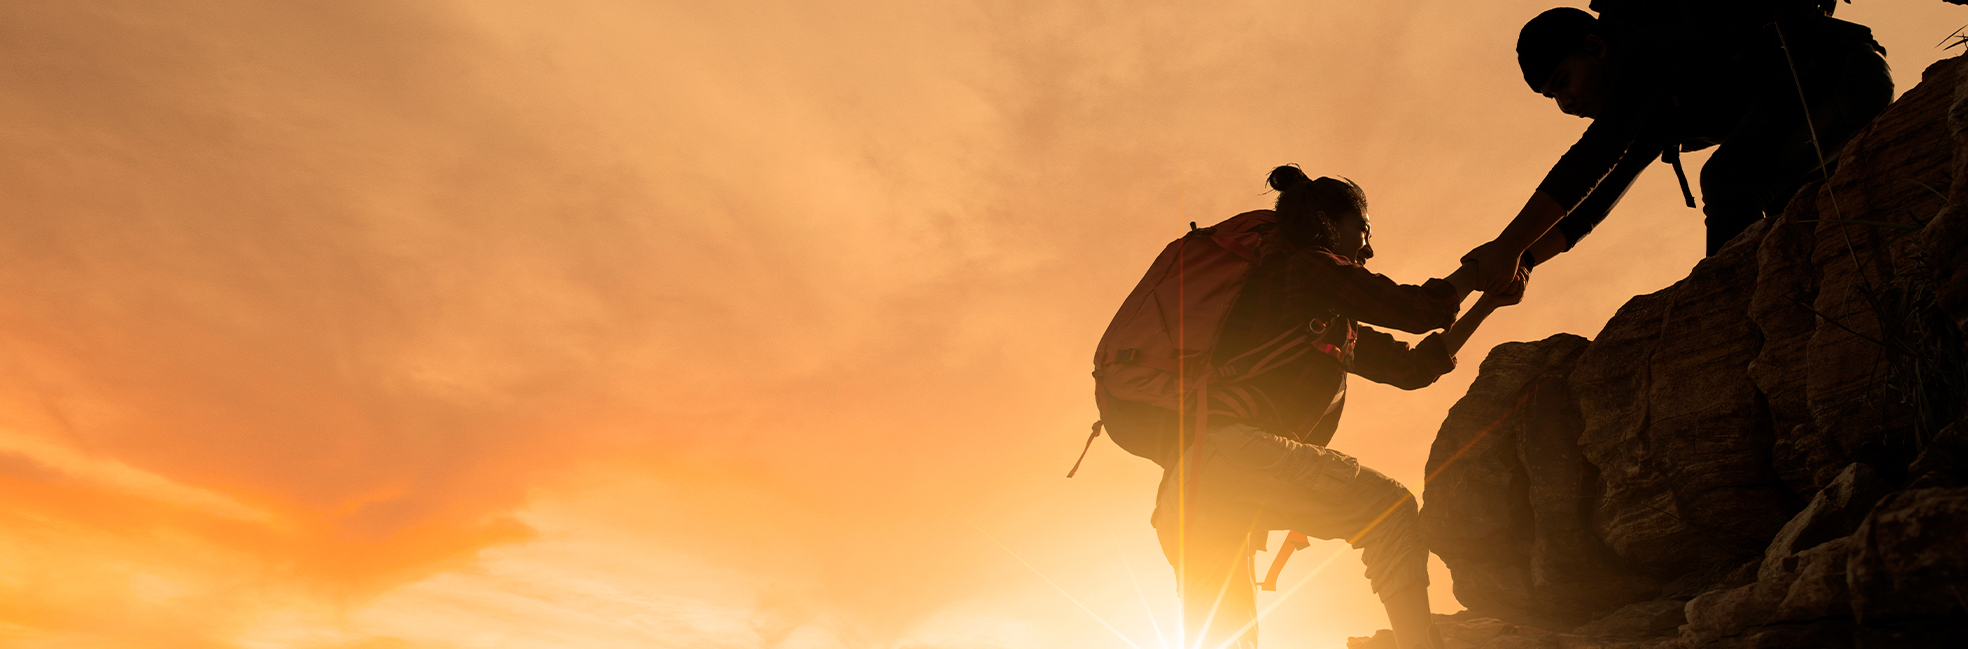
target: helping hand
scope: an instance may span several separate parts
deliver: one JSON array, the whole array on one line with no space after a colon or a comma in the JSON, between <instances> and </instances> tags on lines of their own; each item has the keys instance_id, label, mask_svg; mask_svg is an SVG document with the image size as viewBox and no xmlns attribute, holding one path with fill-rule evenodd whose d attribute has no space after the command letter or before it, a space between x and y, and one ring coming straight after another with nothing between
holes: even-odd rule
<instances>
[{"instance_id":1,"label":"helping hand","mask_svg":"<svg viewBox=\"0 0 1968 649\"><path fill-rule=\"evenodd\" d=\"M1491 241L1475 248L1461 258L1464 263L1476 263L1476 285L1472 288L1488 293L1506 290L1521 275L1519 262L1523 251L1509 251L1495 241Z\"/></svg>"},{"instance_id":2,"label":"helping hand","mask_svg":"<svg viewBox=\"0 0 1968 649\"><path fill-rule=\"evenodd\" d=\"M1522 269L1518 276L1514 278L1501 290L1486 292L1482 299L1488 301L1493 307L1500 307L1513 306L1521 303L1527 285L1529 269Z\"/></svg>"}]
</instances>

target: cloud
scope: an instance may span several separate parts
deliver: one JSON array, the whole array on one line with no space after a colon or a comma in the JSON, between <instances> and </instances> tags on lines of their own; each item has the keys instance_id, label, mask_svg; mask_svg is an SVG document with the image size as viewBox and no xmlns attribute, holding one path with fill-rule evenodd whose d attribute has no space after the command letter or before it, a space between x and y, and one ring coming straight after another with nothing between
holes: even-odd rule
<instances>
[{"instance_id":1,"label":"cloud","mask_svg":"<svg viewBox=\"0 0 1968 649\"><path fill-rule=\"evenodd\" d=\"M0 184L15 199L0 220L0 301L0 415L14 515L37 521L6 533L49 566L119 560L81 573L102 590L50 598L58 573L20 571L3 583L17 623L55 635L99 627L102 617L69 614L92 596L132 630L161 625L214 642L279 608L254 604L242 587L352 603L468 562L480 549L533 536L511 513L535 491L595 463L622 463L665 477L675 501L650 505L694 516L698 527L663 540L716 555L712 540L771 519L816 530L805 551L849 559L840 574L807 576L908 616L935 603L861 584L856 568L917 543L902 521L879 522L891 538L871 541L842 532L867 520L829 521L861 501L928 509L948 492L898 504L882 483L843 477L899 463L970 381L943 375L934 389L912 382L981 363L933 313L963 299L985 259L960 214L919 222L924 192L898 141L823 130L831 118L800 105L727 113L685 151L616 144L621 128L660 139L691 130L619 119L604 80L556 74L555 57L587 57L576 37L549 48L500 39L525 10L361 3L319 8L206 1L175 6L15 7L0 39L10 97L0 116L9 145L0 158ZM136 583L164 583L220 611L195 620L158 606ZM720 108L685 100L632 106L699 119ZM731 61L730 75L788 74L779 61ZM691 81L690 69L655 68L639 79ZM695 79L712 102L730 79ZM877 60L879 51L845 51L851 63ZM841 146L868 146L866 156L838 157ZM940 472L933 467L901 468L901 478ZM686 37L690 27L638 22Z\"/></svg>"},{"instance_id":2,"label":"cloud","mask_svg":"<svg viewBox=\"0 0 1968 649\"><path fill-rule=\"evenodd\" d=\"M1365 149L1349 144L1242 151L1248 141L1318 140L1351 130L1296 117L1359 99L1325 93L1377 68L1296 79L1302 38L1267 22L1312 20L1302 7L1278 16L1205 8L748 4L698 6L607 3L574 8L369 2L307 7L216 1L164 6L17 6L0 41L8 86L0 190L19 198L1 219L0 412L22 497L14 510L62 531L17 538L56 566L125 558L91 578L112 595L105 614L191 628L214 643L311 601L357 605L429 576L469 567L485 548L541 537L517 510L583 487L614 495L590 519L627 519L652 547L721 564L758 587L750 631L770 644L824 625L833 635L879 645L951 603L1030 581L970 531L980 524L1025 540L1062 521L1054 478L1070 453L1053 431L1085 426L1083 352L1140 259L1188 220L1209 220L1263 202L1257 178L1276 161L1350 165ZM161 607L130 582L162 570L183 594ZM88 627L42 608L14 619L56 633ZM8 583L21 601L54 577L30 573ZM1255 29L1249 52L1213 35ZM193 621L183 596L226 612ZM254 603L252 591L282 592L276 604Z\"/></svg>"}]
</instances>

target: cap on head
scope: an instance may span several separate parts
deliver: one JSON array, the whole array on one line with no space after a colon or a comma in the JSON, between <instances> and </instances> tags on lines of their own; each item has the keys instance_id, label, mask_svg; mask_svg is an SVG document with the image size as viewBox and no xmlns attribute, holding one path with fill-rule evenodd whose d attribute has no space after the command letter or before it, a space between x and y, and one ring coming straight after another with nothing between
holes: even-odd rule
<instances>
[{"instance_id":1,"label":"cap on head","mask_svg":"<svg viewBox=\"0 0 1968 649\"><path fill-rule=\"evenodd\" d=\"M1561 61L1584 47L1586 38L1597 31L1597 20L1588 12L1576 8L1562 7L1545 11L1528 22L1521 31L1516 48L1519 64L1525 79L1533 91L1541 91L1545 82Z\"/></svg>"}]
</instances>

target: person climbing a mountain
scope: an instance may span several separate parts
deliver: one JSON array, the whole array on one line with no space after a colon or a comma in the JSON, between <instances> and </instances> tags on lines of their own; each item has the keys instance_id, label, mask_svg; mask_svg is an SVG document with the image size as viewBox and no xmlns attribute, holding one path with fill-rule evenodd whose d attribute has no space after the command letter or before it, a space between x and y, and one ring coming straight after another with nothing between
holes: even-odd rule
<instances>
[{"instance_id":1,"label":"person climbing a mountain","mask_svg":"<svg viewBox=\"0 0 1968 649\"><path fill-rule=\"evenodd\" d=\"M1176 573L1184 614L1185 646L1255 647L1257 622L1251 562L1271 530L1292 530L1291 541L1303 543L1303 536L1345 540L1364 551L1367 578L1385 606L1400 648L1440 647L1431 634L1425 549L1418 534L1415 495L1402 484L1329 447L1339 424L1349 374L1410 390L1426 387L1455 367L1454 355L1493 309L1520 301L1522 284L1484 295L1459 321L1455 317L1476 276L1472 265L1418 286L1397 283L1364 267L1374 255L1365 194L1356 183L1327 177L1312 179L1294 165L1273 169L1267 183L1278 192L1275 210L1247 213L1174 243L1162 260L1183 259L1190 265L1184 307L1141 308L1149 316L1202 309L1203 274L1216 267L1202 245L1239 249L1252 262L1215 334L1209 386L1198 389L1194 373L1181 397L1190 413L1128 400L1127 376L1155 376L1155 363L1138 349L1106 348L1173 332L1167 326L1131 324L1133 295L1095 355L1099 385L1101 410L1117 443L1165 467L1151 521ZM1448 328L1411 346L1366 324L1416 333ZM1162 267L1159 262L1134 296L1150 295ZM1147 336L1128 339L1130 326ZM1275 586L1276 567L1264 587ZM1192 328L1210 320L1191 318Z\"/></svg>"},{"instance_id":2,"label":"person climbing a mountain","mask_svg":"<svg viewBox=\"0 0 1968 649\"><path fill-rule=\"evenodd\" d=\"M1553 8L1528 21L1517 38L1517 58L1526 83L1565 113L1593 121L1578 141L1564 154L1502 233L1464 258L1478 262L1479 288L1500 288L1527 269L1571 249L1607 215L1641 171L1657 158L1672 163L1689 207L1696 206L1677 154L1720 144L1699 173L1709 256L1767 214L1778 213L1800 186L1812 178L1827 177L1842 147L1893 100L1893 85L1883 52L1866 27L1830 17L1836 0L1597 0L1591 4L1599 16L1574 8Z\"/></svg>"}]
</instances>

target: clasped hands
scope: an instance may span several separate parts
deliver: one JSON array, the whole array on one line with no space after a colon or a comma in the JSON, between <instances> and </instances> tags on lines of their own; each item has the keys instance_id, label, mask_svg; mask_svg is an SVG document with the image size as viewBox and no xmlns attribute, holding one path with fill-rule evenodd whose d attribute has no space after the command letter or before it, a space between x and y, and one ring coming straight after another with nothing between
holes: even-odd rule
<instances>
[{"instance_id":1,"label":"clasped hands","mask_svg":"<svg viewBox=\"0 0 1968 649\"><path fill-rule=\"evenodd\" d=\"M1499 307L1518 304L1521 300L1532 268L1521 264L1523 250L1511 250L1494 240L1475 248L1461 258L1462 266L1448 279L1464 292L1479 291L1484 293L1482 300Z\"/></svg>"}]
</instances>

